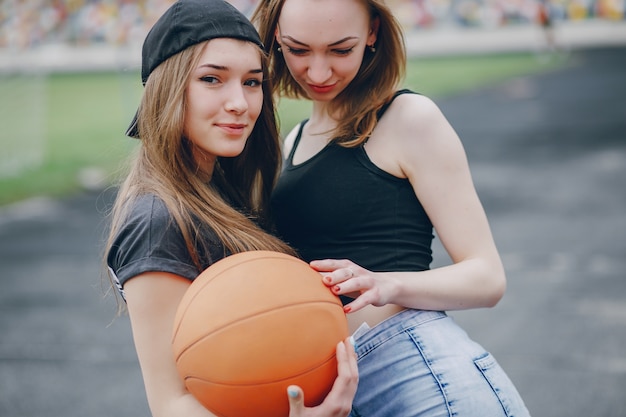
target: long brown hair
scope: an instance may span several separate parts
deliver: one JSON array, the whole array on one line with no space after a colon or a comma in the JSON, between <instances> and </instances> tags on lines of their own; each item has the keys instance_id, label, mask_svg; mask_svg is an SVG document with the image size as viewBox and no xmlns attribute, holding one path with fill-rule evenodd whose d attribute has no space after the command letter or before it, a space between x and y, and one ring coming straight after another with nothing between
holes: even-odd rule
<instances>
[{"instance_id":1,"label":"long brown hair","mask_svg":"<svg viewBox=\"0 0 626 417\"><path fill-rule=\"evenodd\" d=\"M328 110L339 115L338 124L334 132L335 141L347 147L358 146L369 138L377 122L376 112L391 99L404 77L406 64L406 55L403 35L401 26L383 0L360 0L370 13L370 22L377 18L380 22L375 45L376 51L372 52L366 49L360 69L352 82L339 94ZM270 58L270 73L276 93L280 96L292 98L310 98L291 75L283 56L278 50L275 34L278 22L285 0L261 0L252 17L252 21L256 24Z\"/></svg>"},{"instance_id":2,"label":"long brown hair","mask_svg":"<svg viewBox=\"0 0 626 417\"><path fill-rule=\"evenodd\" d=\"M231 158L218 158L210 183L200 172L192 155L192 143L183 136L184 115L187 102L185 92L192 72L207 41L193 46L171 57L156 68L148 78L139 109L139 128L141 143L128 175L120 188L112 213L112 221L107 248L107 252L125 220L133 201L143 194L154 194L161 198L182 232L186 246L196 267L201 270L200 257L196 250L199 222L210 226L229 252L234 253L250 250L272 250L294 254L290 247L266 231L270 228L268 211L270 194L280 169L280 146L271 87L267 73L267 57L259 47L264 72L263 89L263 107L244 149L239 156Z\"/></svg>"}]
</instances>

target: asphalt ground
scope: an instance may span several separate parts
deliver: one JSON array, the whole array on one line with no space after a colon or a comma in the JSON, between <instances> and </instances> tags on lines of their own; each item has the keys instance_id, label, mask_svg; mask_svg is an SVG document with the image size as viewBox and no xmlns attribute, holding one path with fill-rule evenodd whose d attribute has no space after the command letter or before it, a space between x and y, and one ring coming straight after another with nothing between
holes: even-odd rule
<instances>
[{"instance_id":1,"label":"asphalt ground","mask_svg":"<svg viewBox=\"0 0 626 417\"><path fill-rule=\"evenodd\" d=\"M470 334L494 354L517 386L533 416L558 417L625 417L626 409L626 189L626 47L610 47L573 52L565 69L512 80L485 89L437 101L465 143L477 189L484 205L507 270L509 287L503 300L495 308L451 313ZM0 209L0 417L140 417L149 415L127 317L116 318L113 300L103 296L101 261L105 208L111 201L112 191L87 192L62 200L35 199ZM436 246L435 266L447 262L440 246Z\"/></svg>"}]
</instances>

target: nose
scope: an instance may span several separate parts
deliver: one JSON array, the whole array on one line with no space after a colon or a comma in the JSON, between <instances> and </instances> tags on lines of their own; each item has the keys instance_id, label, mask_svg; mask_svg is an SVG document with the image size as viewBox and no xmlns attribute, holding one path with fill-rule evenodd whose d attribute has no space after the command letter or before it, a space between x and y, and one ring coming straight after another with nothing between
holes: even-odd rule
<instances>
[{"instance_id":1,"label":"nose","mask_svg":"<svg viewBox=\"0 0 626 417\"><path fill-rule=\"evenodd\" d=\"M315 56L311 58L307 71L307 75L312 84L323 85L326 81L330 79L332 72L330 64L325 56Z\"/></svg>"},{"instance_id":2,"label":"nose","mask_svg":"<svg viewBox=\"0 0 626 417\"><path fill-rule=\"evenodd\" d=\"M225 107L226 111L235 113L239 115L245 113L248 109L248 102L242 85L237 84L232 86L228 89L227 93L227 97L225 103Z\"/></svg>"}]
</instances>

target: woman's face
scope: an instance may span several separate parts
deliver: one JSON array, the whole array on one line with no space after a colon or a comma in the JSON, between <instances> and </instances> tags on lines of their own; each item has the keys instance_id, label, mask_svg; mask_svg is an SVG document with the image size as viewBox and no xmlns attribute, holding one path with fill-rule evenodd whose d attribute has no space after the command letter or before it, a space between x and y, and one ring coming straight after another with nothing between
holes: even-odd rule
<instances>
[{"instance_id":1,"label":"woman's face","mask_svg":"<svg viewBox=\"0 0 626 417\"><path fill-rule=\"evenodd\" d=\"M263 100L262 82L263 78L260 50L251 43L228 38L220 38L209 41L204 48L197 65L192 71L191 77L186 91L187 103L184 122L184 133L194 146L194 157L202 170L211 173L217 157L235 157L241 153L261 111Z\"/></svg>"},{"instance_id":2,"label":"woman's face","mask_svg":"<svg viewBox=\"0 0 626 417\"><path fill-rule=\"evenodd\" d=\"M376 31L372 29L369 15L363 0L286 0L281 12L276 33L277 42L281 45L282 53L291 74L299 85L304 89L313 101L331 101L354 79L361 65L366 46L374 43L376 39Z\"/></svg>"}]
</instances>

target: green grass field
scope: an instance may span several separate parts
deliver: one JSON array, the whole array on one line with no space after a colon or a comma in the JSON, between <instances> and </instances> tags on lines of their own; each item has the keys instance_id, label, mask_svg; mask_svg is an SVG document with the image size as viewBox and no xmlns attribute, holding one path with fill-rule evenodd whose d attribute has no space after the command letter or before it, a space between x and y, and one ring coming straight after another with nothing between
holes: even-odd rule
<instances>
[{"instance_id":1,"label":"green grass field","mask_svg":"<svg viewBox=\"0 0 626 417\"><path fill-rule=\"evenodd\" d=\"M124 132L135 111L141 94L138 71L123 72L39 75L0 76L0 141L4 149L0 158L0 205L40 195L55 197L69 195L102 177L104 184L115 182L123 171L127 157L138 142L124 136ZM405 85L413 89L436 99L493 84L511 78L552 69L567 62L543 61L531 54L412 59L409 63ZM279 114L283 131L287 131L307 115L308 103L284 100L279 103ZM23 168L12 170L3 169L3 165L19 166L23 158Z\"/></svg>"}]
</instances>

